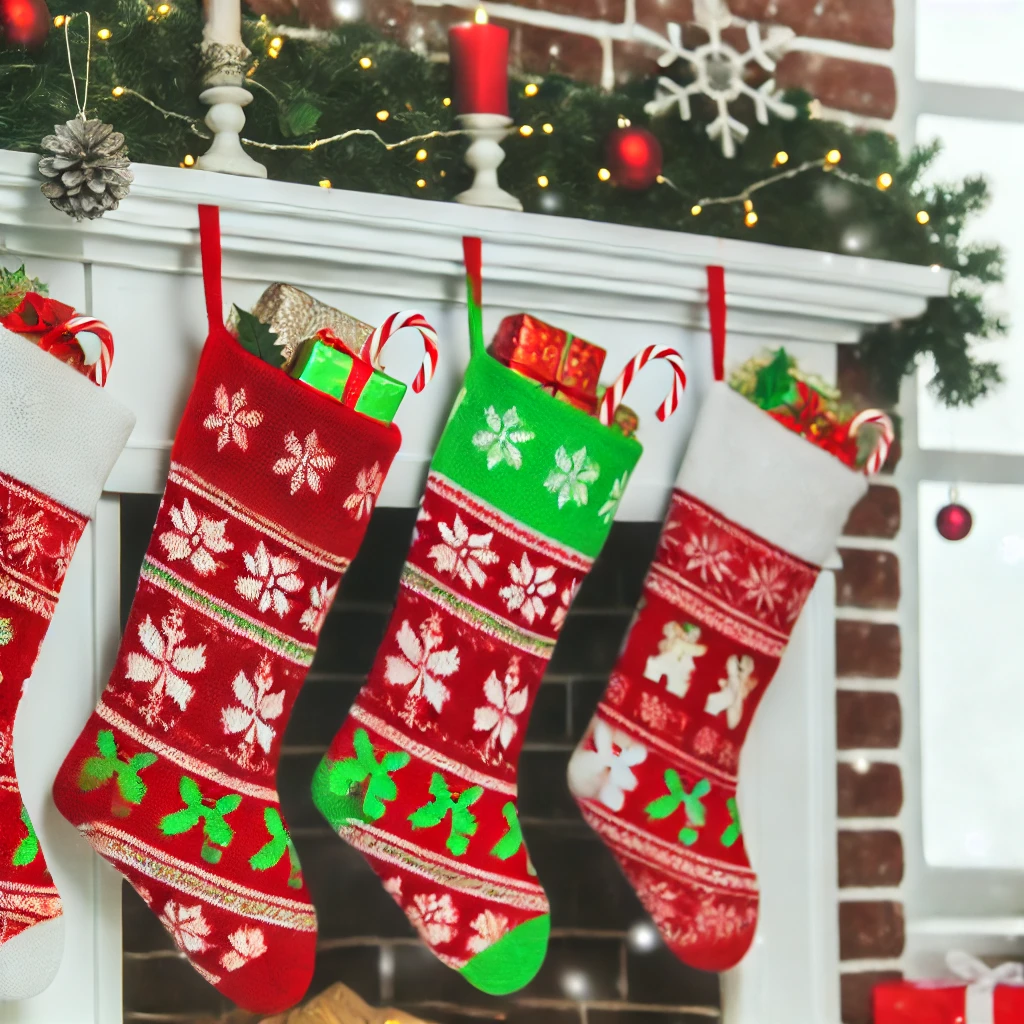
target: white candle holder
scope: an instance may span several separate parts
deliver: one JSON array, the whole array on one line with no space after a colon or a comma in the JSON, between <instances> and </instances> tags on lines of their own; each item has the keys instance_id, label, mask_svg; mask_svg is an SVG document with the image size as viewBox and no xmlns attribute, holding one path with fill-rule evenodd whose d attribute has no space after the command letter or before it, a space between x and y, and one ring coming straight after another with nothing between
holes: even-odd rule
<instances>
[{"instance_id":1,"label":"white candle holder","mask_svg":"<svg viewBox=\"0 0 1024 1024\"><path fill-rule=\"evenodd\" d=\"M459 121L473 138L465 156L466 163L475 171L473 186L455 197L458 202L470 205L493 207L520 211L524 208L517 198L500 188L496 171L506 157L500 143L506 137L508 127L513 123L511 118L501 114L470 113L459 115Z\"/></svg>"},{"instance_id":2,"label":"white candle holder","mask_svg":"<svg viewBox=\"0 0 1024 1024\"><path fill-rule=\"evenodd\" d=\"M198 98L211 107L204 121L214 135L210 149L197 160L197 167L204 170L246 176L267 178L267 169L244 151L239 137L245 123L244 107L253 100L251 93L243 87L245 63L250 53L241 43L230 45L208 40L203 44L204 76L205 88Z\"/></svg>"}]
</instances>

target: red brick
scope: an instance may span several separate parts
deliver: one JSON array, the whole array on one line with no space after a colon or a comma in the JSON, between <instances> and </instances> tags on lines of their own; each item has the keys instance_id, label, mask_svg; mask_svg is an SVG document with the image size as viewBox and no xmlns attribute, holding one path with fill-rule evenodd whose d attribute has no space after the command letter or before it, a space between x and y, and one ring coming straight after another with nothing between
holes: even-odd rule
<instances>
[{"instance_id":1,"label":"red brick","mask_svg":"<svg viewBox=\"0 0 1024 1024\"><path fill-rule=\"evenodd\" d=\"M789 26L800 36L834 39L865 46L886 49L893 47L894 11L893 0L765 0L732 0L729 7L736 16L758 21L779 23Z\"/></svg>"},{"instance_id":2,"label":"red brick","mask_svg":"<svg viewBox=\"0 0 1024 1024\"><path fill-rule=\"evenodd\" d=\"M836 670L839 677L897 678L901 667L901 640L899 627L894 624L841 620L836 622Z\"/></svg>"},{"instance_id":3,"label":"red brick","mask_svg":"<svg viewBox=\"0 0 1024 1024\"><path fill-rule=\"evenodd\" d=\"M844 973L841 976L841 1019L844 1024L873 1024L873 1008L872 993L876 985L901 981L904 977L900 971L872 971L868 972Z\"/></svg>"},{"instance_id":4,"label":"red brick","mask_svg":"<svg viewBox=\"0 0 1024 1024\"><path fill-rule=\"evenodd\" d=\"M866 495L852 510L843 531L845 536L870 537L890 539L897 537L901 523L901 503L900 492L895 487L880 485L871 485Z\"/></svg>"},{"instance_id":5,"label":"red brick","mask_svg":"<svg viewBox=\"0 0 1024 1024\"><path fill-rule=\"evenodd\" d=\"M790 52L781 59L777 71L777 82L781 88L799 87L807 90L824 105L857 114L887 120L893 117L896 105L896 82L892 69L884 66L801 52Z\"/></svg>"},{"instance_id":6,"label":"red brick","mask_svg":"<svg viewBox=\"0 0 1024 1024\"><path fill-rule=\"evenodd\" d=\"M619 23L625 19L625 0L513 0L515 6L527 9L537 9L556 14L565 14L588 19Z\"/></svg>"},{"instance_id":7,"label":"red brick","mask_svg":"<svg viewBox=\"0 0 1024 1024\"><path fill-rule=\"evenodd\" d=\"M903 802L902 776L898 765L883 763L876 763L867 765L867 770L862 772L847 764L839 764L837 774L837 813L840 818L893 817L899 813Z\"/></svg>"},{"instance_id":8,"label":"red brick","mask_svg":"<svg viewBox=\"0 0 1024 1024\"><path fill-rule=\"evenodd\" d=\"M841 690L837 692L837 743L840 750L872 748L877 749L896 749L900 745L902 723L900 702L897 694L877 692L861 692Z\"/></svg>"},{"instance_id":9,"label":"red brick","mask_svg":"<svg viewBox=\"0 0 1024 1024\"><path fill-rule=\"evenodd\" d=\"M898 559L893 553L873 550L841 548L839 552L843 563L842 569L836 573L837 606L890 610L897 608L900 596L900 572Z\"/></svg>"},{"instance_id":10,"label":"red brick","mask_svg":"<svg viewBox=\"0 0 1024 1024\"><path fill-rule=\"evenodd\" d=\"M889 901L846 901L839 904L840 960L896 958L902 954L905 942L905 930L903 908L902 904Z\"/></svg>"},{"instance_id":11,"label":"red brick","mask_svg":"<svg viewBox=\"0 0 1024 1024\"><path fill-rule=\"evenodd\" d=\"M904 870L904 854L900 833L890 830L871 830L865 831L843 830L838 833L838 878L840 887L863 887L896 886L902 881Z\"/></svg>"}]
</instances>

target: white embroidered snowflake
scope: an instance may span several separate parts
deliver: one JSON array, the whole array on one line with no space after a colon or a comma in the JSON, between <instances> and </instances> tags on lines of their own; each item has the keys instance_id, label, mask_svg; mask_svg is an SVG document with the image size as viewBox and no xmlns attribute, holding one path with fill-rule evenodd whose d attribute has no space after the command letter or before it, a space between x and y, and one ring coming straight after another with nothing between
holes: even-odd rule
<instances>
[{"instance_id":1,"label":"white embroidered snowflake","mask_svg":"<svg viewBox=\"0 0 1024 1024\"><path fill-rule=\"evenodd\" d=\"M147 725L160 721L160 714L165 696L169 698L182 710L186 709L194 693L193 686L181 676L199 673L206 668L205 645L183 646L186 635L180 610L176 609L162 618L159 630L148 615L138 629L138 636L145 653L132 652L127 655L125 677L133 682L150 684L149 698L141 710ZM167 729L167 724L160 722Z\"/></svg>"},{"instance_id":2,"label":"white embroidered snowflake","mask_svg":"<svg viewBox=\"0 0 1024 1024\"><path fill-rule=\"evenodd\" d=\"M229 973L241 968L251 961L259 958L267 952L267 947L263 931L259 927L251 926L242 926L228 936L228 941L233 948L221 956L220 963Z\"/></svg>"},{"instance_id":3,"label":"white embroidered snowflake","mask_svg":"<svg viewBox=\"0 0 1024 1024\"><path fill-rule=\"evenodd\" d=\"M709 581L709 577L719 584L728 578L733 578L734 574L729 564L733 558L733 552L722 545L720 535L705 533L690 533L683 544L683 553L687 558L686 571L697 571L705 584Z\"/></svg>"},{"instance_id":4,"label":"white embroidered snowflake","mask_svg":"<svg viewBox=\"0 0 1024 1024\"><path fill-rule=\"evenodd\" d=\"M622 731L612 729L603 719L595 719L592 736L595 749L589 750L582 746L577 747L570 759L568 770L569 788L575 796L585 799L596 799L614 812L622 811L625 801L625 794L638 788L638 780L632 769L646 760L647 749Z\"/></svg>"},{"instance_id":5,"label":"white embroidered snowflake","mask_svg":"<svg viewBox=\"0 0 1024 1024\"><path fill-rule=\"evenodd\" d=\"M379 461L375 461L371 468L361 468L357 474L355 489L344 501L343 507L352 513L358 522L364 515L370 516L384 480Z\"/></svg>"},{"instance_id":6,"label":"white embroidered snowflake","mask_svg":"<svg viewBox=\"0 0 1024 1024\"><path fill-rule=\"evenodd\" d=\"M551 623L554 629L559 630L563 627L573 601L579 589L580 582L574 579L567 587L563 588L560 598L560 604L552 614Z\"/></svg>"},{"instance_id":7,"label":"white embroidered snowflake","mask_svg":"<svg viewBox=\"0 0 1024 1024\"><path fill-rule=\"evenodd\" d=\"M596 482L601 474L598 464L588 457L586 446L582 447L570 456L565 447L561 445L555 453L555 467L549 473L543 486L550 492L557 495L559 509L563 508L570 501L578 507L587 505L589 497L588 485Z\"/></svg>"},{"instance_id":8,"label":"white embroidered snowflake","mask_svg":"<svg viewBox=\"0 0 1024 1024\"><path fill-rule=\"evenodd\" d=\"M300 618L300 625L305 629L314 633L319 633L322 628L328 612L337 592L338 585L329 588L326 577L317 585L311 588L309 592L310 604Z\"/></svg>"},{"instance_id":9,"label":"white embroidered snowflake","mask_svg":"<svg viewBox=\"0 0 1024 1024\"><path fill-rule=\"evenodd\" d=\"M214 412L206 417L203 424L206 429L218 431L217 450L220 451L230 443L236 444L243 452L248 448L248 429L254 428L260 425L263 419L263 412L246 407L247 398L245 389L241 388L230 397L225 386L221 384L216 389L214 401Z\"/></svg>"},{"instance_id":10,"label":"white embroidered snowflake","mask_svg":"<svg viewBox=\"0 0 1024 1024\"><path fill-rule=\"evenodd\" d=\"M331 470L337 461L336 457L320 445L316 430L311 430L301 444L295 432L289 432L284 439L284 445L288 454L278 459L273 466L273 472L278 475L291 475L290 486L290 494L294 496L306 485L316 494L320 494L323 483L323 476Z\"/></svg>"},{"instance_id":11,"label":"white embroidered snowflake","mask_svg":"<svg viewBox=\"0 0 1024 1024\"><path fill-rule=\"evenodd\" d=\"M8 561L30 565L41 553L50 534L42 509L31 512L18 510L9 513L0 527L3 536L2 551Z\"/></svg>"},{"instance_id":12,"label":"white embroidered snowflake","mask_svg":"<svg viewBox=\"0 0 1024 1024\"><path fill-rule=\"evenodd\" d=\"M491 946L504 936L509 930L508 918L503 915L496 914L489 910L485 910L470 922L470 927L477 933L467 940L467 951L474 953L478 953Z\"/></svg>"},{"instance_id":13,"label":"white embroidered snowflake","mask_svg":"<svg viewBox=\"0 0 1024 1024\"><path fill-rule=\"evenodd\" d=\"M459 578L469 590L475 583L481 587L486 583L487 575L482 566L495 564L499 557L490 547L494 532L483 534L470 534L468 528L457 512L451 527L441 521L437 525L443 542L433 546L427 556L434 561L435 570Z\"/></svg>"},{"instance_id":14,"label":"white embroidered snowflake","mask_svg":"<svg viewBox=\"0 0 1024 1024\"><path fill-rule=\"evenodd\" d=\"M174 901L167 901L159 919L171 935L178 947L186 953L204 952L210 946L206 940L211 932L211 927L204 917L201 905L185 907Z\"/></svg>"},{"instance_id":15,"label":"white embroidered snowflake","mask_svg":"<svg viewBox=\"0 0 1024 1024\"><path fill-rule=\"evenodd\" d=\"M13 720L8 720L0 724L0 764L5 765L10 765L13 761ZM4 681L1 673L0 675L0 682Z\"/></svg>"},{"instance_id":16,"label":"white embroidered snowflake","mask_svg":"<svg viewBox=\"0 0 1024 1024\"><path fill-rule=\"evenodd\" d=\"M518 610L526 622L531 625L546 613L546 606L543 599L549 597L556 592L557 586L552 581L556 570L554 566L534 567L524 551L519 567L514 562L509 564L509 574L512 582L499 590L499 594L505 601L509 613Z\"/></svg>"},{"instance_id":17,"label":"white embroidered snowflake","mask_svg":"<svg viewBox=\"0 0 1024 1024\"><path fill-rule=\"evenodd\" d=\"M451 941L454 935L452 926L457 924L460 918L449 894L416 894L407 910L407 914L412 924L429 945L440 945Z\"/></svg>"},{"instance_id":18,"label":"white embroidered snowflake","mask_svg":"<svg viewBox=\"0 0 1024 1024\"><path fill-rule=\"evenodd\" d=\"M66 540L61 543L59 550L53 557L53 566L56 579L59 581L63 580L70 566L76 547L74 541Z\"/></svg>"},{"instance_id":19,"label":"white embroidered snowflake","mask_svg":"<svg viewBox=\"0 0 1024 1024\"><path fill-rule=\"evenodd\" d=\"M484 694L488 703L474 709L473 727L475 731L489 731L485 749L490 750L500 743L502 748L507 749L518 730L517 717L525 711L529 697L527 688L520 689L519 658L513 658L506 671L504 681L500 681L493 669L484 684Z\"/></svg>"},{"instance_id":20,"label":"white embroidered snowflake","mask_svg":"<svg viewBox=\"0 0 1024 1024\"><path fill-rule=\"evenodd\" d=\"M171 506L170 516L174 529L165 531L160 535L159 540L169 561L188 560L196 572L204 576L214 573L220 565L213 555L233 550L234 545L225 538L226 520L217 521L198 515L191 506L189 500L185 497L180 508Z\"/></svg>"},{"instance_id":21,"label":"white embroidered snowflake","mask_svg":"<svg viewBox=\"0 0 1024 1024\"><path fill-rule=\"evenodd\" d=\"M237 577L234 588L238 594L257 605L259 611L265 614L271 607L278 616L283 618L290 610L290 602L287 595L296 593L303 587L303 580L294 572L299 566L299 562L285 555L271 555L262 540L254 553L243 553L243 560L246 568L251 575L247 577Z\"/></svg>"},{"instance_id":22,"label":"white embroidered snowflake","mask_svg":"<svg viewBox=\"0 0 1024 1024\"><path fill-rule=\"evenodd\" d=\"M648 693L642 693L637 715L642 723L658 731L665 731L672 717L671 711L664 701L656 695Z\"/></svg>"},{"instance_id":23,"label":"white embroidered snowflake","mask_svg":"<svg viewBox=\"0 0 1024 1024\"><path fill-rule=\"evenodd\" d=\"M747 600L755 605L756 611L760 612L763 608L770 612L774 612L776 605L784 600L786 592L785 580L779 567L772 563L764 563L759 567L749 566L747 578L740 580L740 586L745 592Z\"/></svg>"},{"instance_id":24,"label":"white embroidered snowflake","mask_svg":"<svg viewBox=\"0 0 1024 1024\"><path fill-rule=\"evenodd\" d=\"M614 481L608 498L599 509L598 515L607 525L612 522L617 512L625 492L630 472L626 471L623 475Z\"/></svg>"},{"instance_id":25,"label":"white embroidered snowflake","mask_svg":"<svg viewBox=\"0 0 1024 1024\"><path fill-rule=\"evenodd\" d=\"M735 155L735 142L745 139L749 131L747 126L730 115L729 104L745 96L753 102L757 120L762 124L769 124L769 112L791 121L796 115L796 109L778 97L774 77L755 90L744 79L747 64L755 63L770 73L776 69L775 57L781 56L794 34L792 30L778 26L771 26L766 38L762 38L760 26L748 22L746 27L747 49L743 54L722 40L722 32L733 23L733 17L724 0L694 0L695 21L708 33L709 41L693 50L684 47L680 25L668 23L668 41L656 40L664 51L657 61L661 67L668 67L680 59L690 65L694 81L684 86L665 76L659 78L657 95L644 108L649 114L656 115L667 111L677 104L682 120L691 118L690 95L705 95L716 105L717 116L706 129L709 138L720 138L724 157L730 158Z\"/></svg>"},{"instance_id":26,"label":"white embroidered snowflake","mask_svg":"<svg viewBox=\"0 0 1024 1024\"><path fill-rule=\"evenodd\" d=\"M390 655L385 658L385 677L388 684L409 687L406 698L406 717L413 720L419 699L424 699L439 713L451 693L442 680L451 676L458 670L460 659L458 648L454 646L446 650L440 650L443 639L438 615L432 615L420 625L418 637L405 619L394 637L402 656Z\"/></svg>"},{"instance_id":27,"label":"white embroidered snowflake","mask_svg":"<svg viewBox=\"0 0 1024 1024\"><path fill-rule=\"evenodd\" d=\"M402 895L402 880L400 876L393 876L383 882L383 888L396 900L400 902Z\"/></svg>"},{"instance_id":28,"label":"white embroidered snowflake","mask_svg":"<svg viewBox=\"0 0 1024 1024\"><path fill-rule=\"evenodd\" d=\"M269 659L264 659L258 667L251 682L244 672L239 672L232 683L233 692L239 703L221 708L221 720L225 735L231 736L243 733L239 746L244 764L249 765L253 747L258 744L265 754L269 754L276 730L270 723L279 718L283 712L284 689L271 693L274 683L271 673L272 664Z\"/></svg>"},{"instance_id":29,"label":"white embroidered snowflake","mask_svg":"<svg viewBox=\"0 0 1024 1024\"><path fill-rule=\"evenodd\" d=\"M535 433L524 428L514 405L499 416L494 406L489 406L484 413L487 429L478 431L472 438L473 445L478 449L487 453L487 466L490 471L503 462L517 470L522 466L522 455L517 445L523 444L535 438Z\"/></svg>"}]
</instances>

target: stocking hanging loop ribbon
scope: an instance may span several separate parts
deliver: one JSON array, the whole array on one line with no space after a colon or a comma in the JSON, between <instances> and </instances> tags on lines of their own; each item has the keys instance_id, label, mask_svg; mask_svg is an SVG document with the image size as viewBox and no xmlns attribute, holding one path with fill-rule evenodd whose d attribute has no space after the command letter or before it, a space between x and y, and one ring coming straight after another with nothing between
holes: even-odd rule
<instances>
[{"instance_id":1,"label":"stocking hanging loop ribbon","mask_svg":"<svg viewBox=\"0 0 1024 1024\"><path fill-rule=\"evenodd\" d=\"M482 320L482 243L480 237L466 236L463 239L463 250L466 275L468 313L471 355L476 356L483 354L485 349Z\"/></svg>"},{"instance_id":2,"label":"stocking hanging loop ribbon","mask_svg":"<svg viewBox=\"0 0 1024 1024\"><path fill-rule=\"evenodd\" d=\"M707 270L708 294L708 309L712 348L713 374L715 381L723 381L725 376L726 316L726 299L724 277L724 267L708 265Z\"/></svg>"},{"instance_id":3,"label":"stocking hanging loop ribbon","mask_svg":"<svg viewBox=\"0 0 1024 1024\"><path fill-rule=\"evenodd\" d=\"M995 1009L995 990L998 985L1024 986L1024 963L1008 962L992 968L973 956L963 951L952 951L947 954L946 963L950 971L967 983L965 999L965 1024L996 1024Z\"/></svg>"}]
</instances>

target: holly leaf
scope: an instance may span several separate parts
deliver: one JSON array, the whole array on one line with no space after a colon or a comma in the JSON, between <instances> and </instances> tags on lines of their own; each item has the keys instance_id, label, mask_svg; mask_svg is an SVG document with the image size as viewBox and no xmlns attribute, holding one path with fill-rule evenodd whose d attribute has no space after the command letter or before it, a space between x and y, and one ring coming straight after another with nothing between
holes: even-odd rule
<instances>
[{"instance_id":1,"label":"holly leaf","mask_svg":"<svg viewBox=\"0 0 1024 1024\"><path fill-rule=\"evenodd\" d=\"M234 305L237 339L244 349L270 365L279 368L284 365L284 350L276 345L277 336L270 326L248 312Z\"/></svg>"},{"instance_id":2,"label":"holly leaf","mask_svg":"<svg viewBox=\"0 0 1024 1024\"><path fill-rule=\"evenodd\" d=\"M312 103L307 100L296 100L289 103L279 111L279 126L282 133L288 137L295 137L309 134L315 130L319 121L322 111Z\"/></svg>"},{"instance_id":3,"label":"holly leaf","mask_svg":"<svg viewBox=\"0 0 1024 1024\"><path fill-rule=\"evenodd\" d=\"M0 267L0 317L5 316L14 311L22 302L25 294L31 291L44 295L48 294L48 287L38 280L27 275L24 264L19 269L12 272Z\"/></svg>"},{"instance_id":4,"label":"holly leaf","mask_svg":"<svg viewBox=\"0 0 1024 1024\"><path fill-rule=\"evenodd\" d=\"M790 373L791 360L784 348L780 348L768 365L758 372L753 396L755 403L763 409L768 410L791 404L797 397L795 381Z\"/></svg>"},{"instance_id":5,"label":"holly leaf","mask_svg":"<svg viewBox=\"0 0 1024 1024\"><path fill-rule=\"evenodd\" d=\"M89 792L102 786L110 780L115 770L113 765L109 759L97 757L90 757L83 762L78 781L79 788L84 792Z\"/></svg>"}]
</instances>

